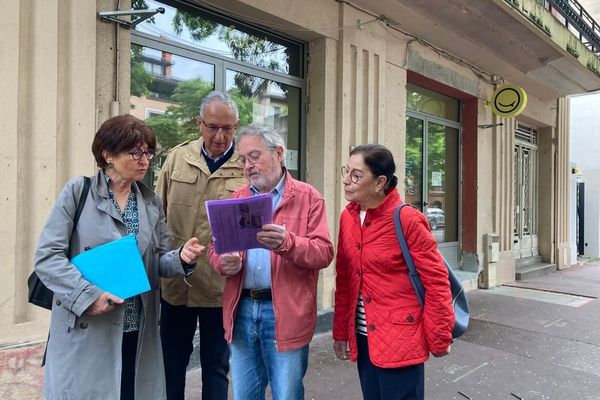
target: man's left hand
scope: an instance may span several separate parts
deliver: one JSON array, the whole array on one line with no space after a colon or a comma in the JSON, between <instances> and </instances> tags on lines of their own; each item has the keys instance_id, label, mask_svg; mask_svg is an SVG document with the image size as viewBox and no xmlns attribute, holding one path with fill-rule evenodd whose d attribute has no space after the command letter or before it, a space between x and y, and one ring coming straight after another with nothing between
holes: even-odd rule
<instances>
[{"instance_id":1,"label":"man's left hand","mask_svg":"<svg viewBox=\"0 0 600 400\"><path fill-rule=\"evenodd\" d=\"M285 238L286 232L286 228L282 225L270 224L266 224L262 226L261 231L257 233L257 238L258 242L264 245L270 249L274 250L280 247L283 242Z\"/></svg>"}]
</instances>

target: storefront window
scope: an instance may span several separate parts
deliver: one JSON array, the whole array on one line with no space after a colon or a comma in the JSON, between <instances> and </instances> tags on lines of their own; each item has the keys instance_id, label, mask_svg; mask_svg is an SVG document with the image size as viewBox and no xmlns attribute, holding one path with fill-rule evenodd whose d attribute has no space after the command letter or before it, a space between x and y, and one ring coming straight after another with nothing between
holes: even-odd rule
<instances>
[{"instance_id":1,"label":"storefront window","mask_svg":"<svg viewBox=\"0 0 600 400\"><path fill-rule=\"evenodd\" d=\"M302 161L303 92L305 84L303 77L304 49L303 44L240 22L215 12L172 1L134 0L134 7L164 7L166 11L138 25L132 35L131 68L131 113L147 122L157 133L159 152L155 169L159 168L164 157L172 147L184 141L198 138L199 132L196 120L202 98L211 90L227 91L238 105L241 127L255 122L272 126L284 137L288 150L286 164L294 177L303 178Z\"/></svg>"},{"instance_id":2,"label":"storefront window","mask_svg":"<svg viewBox=\"0 0 600 400\"><path fill-rule=\"evenodd\" d=\"M438 243L458 242L458 194L459 138L460 126L458 122L460 101L408 83L407 88L406 148L405 184L405 201L419 209L426 215L434 236Z\"/></svg>"},{"instance_id":3,"label":"storefront window","mask_svg":"<svg viewBox=\"0 0 600 400\"><path fill-rule=\"evenodd\" d=\"M151 0L137 1L142 6L153 8L161 7L165 8L165 14L157 16L138 25L135 30L193 47L200 51L206 51L218 54L224 57L237 60L263 68L298 77L302 77L302 58L303 46L280 37L275 34L247 25L223 15L203 9L197 8L171 1L162 2Z\"/></svg>"}]
</instances>

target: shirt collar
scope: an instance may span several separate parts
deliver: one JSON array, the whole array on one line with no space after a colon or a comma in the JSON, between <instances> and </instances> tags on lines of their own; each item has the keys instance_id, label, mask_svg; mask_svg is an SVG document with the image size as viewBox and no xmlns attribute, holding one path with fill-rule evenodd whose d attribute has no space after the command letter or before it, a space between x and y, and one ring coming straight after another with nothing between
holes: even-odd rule
<instances>
[{"instance_id":1,"label":"shirt collar","mask_svg":"<svg viewBox=\"0 0 600 400\"><path fill-rule=\"evenodd\" d=\"M104 178L104 179L110 190L110 183L111 179L109 175L102 169L101 168L101 173Z\"/></svg>"},{"instance_id":2,"label":"shirt collar","mask_svg":"<svg viewBox=\"0 0 600 400\"><path fill-rule=\"evenodd\" d=\"M201 142L201 150L204 154L207 157L216 162L226 155L229 152L233 145L233 140L230 145L222 154L217 157L213 159L208 153L205 148L204 142Z\"/></svg>"},{"instance_id":3,"label":"shirt collar","mask_svg":"<svg viewBox=\"0 0 600 400\"><path fill-rule=\"evenodd\" d=\"M283 196L284 191L285 187L285 182L286 174L284 169L282 177L275 187L270 193L273 195L279 195ZM252 195L256 195L260 194L259 190L257 188L252 185L251 184L249 188L252 194Z\"/></svg>"}]
</instances>

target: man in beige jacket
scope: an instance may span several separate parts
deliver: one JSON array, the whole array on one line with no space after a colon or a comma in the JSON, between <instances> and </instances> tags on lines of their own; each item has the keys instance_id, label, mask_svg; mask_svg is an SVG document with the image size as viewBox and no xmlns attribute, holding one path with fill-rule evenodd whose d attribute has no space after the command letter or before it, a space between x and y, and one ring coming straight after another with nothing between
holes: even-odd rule
<instances>
[{"instance_id":1,"label":"man in beige jacket","mask_svg":"<svg viewBox=\"0 0 600 400\"><path fill-rule=\"evenodd\" d=\"M212 239L204 204L205 200L229 198L234 190L246 183L233 146L233 139L239 120L237 107L228 94L214 91L208 94L201 103L199 116L197 120L201 136L199 140L182 143L171 150L161 170L157 184L156 191L162 198L166 215L174 246L181 246L188 237L197 237L201 245L208 245ZM196 270L189 278L162 279L162 289L160 326L166 375L167 395L168 400L184 400L186 370L193 348L193 337L198 323L200 335L200 360L202 371L202 398L213 400L226 399L228 391L229 351L224 335L222 317L222 299L224 280L208 265L206 257L198 259Z\"/></svg>"}]
</instances>

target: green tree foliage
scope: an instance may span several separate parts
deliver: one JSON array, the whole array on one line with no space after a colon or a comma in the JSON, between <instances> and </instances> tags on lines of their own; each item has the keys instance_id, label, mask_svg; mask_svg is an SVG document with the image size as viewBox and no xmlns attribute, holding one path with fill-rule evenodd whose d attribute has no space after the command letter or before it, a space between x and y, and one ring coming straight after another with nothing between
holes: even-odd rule
<instances>
[{"instance_id":1,"label":"green tree foliage","mask_svg":"<svg viewBox=\"0 0 600 400\"><path fill-rule=\"evenodd\" d=\"M287 54L283 57L281 53L282 45L240 31L231 26L224 26L199 15L194 15L178 9L171 23L175 31L180 36L187 28L193 40L199 43L211 36L215 35L228 46L234 58L273 70L287 73ZM196 119L199 113L199 105L208 92L214 89L212 85L199 79L192 79L179 82L170 97L174 104L168 106L164 114L149 117L146 121L156 133L159 145L159 156L165 154L172 147L186 140L194 140L200 137ZM268 81L252 75L239 72L234 76L235 88L228 90L238 108L241 127L251 123L253 114L253 98L262 94L268 88ZM131 62L131 96L147 96L151 93L149 89L153 82L153 76L144 69L141 59L143 47L133 45L132 49ZM146 0L132 0L132 9L147 9ZM287 89L283 86L282 90L287 94ZM154 19L149 19L150 24Z\"/></svg>"},{"instance_id":2,"label":"green tree foliage","mask_svg":"<svg viewBox=\"0 0 600 400\"><path fill-rule=\"evenodd\" d=\"M200 135L197 123L197 118L201 101L213 88L212 84L199 79L193 79L180 82L175 89L171 97L176 103L168 106L164 114L152 116L146 119L146 123L153 129L156 134L159 145L159 155L163 155L176 145L185 141L197 139ZM243 96L236 89L229 92L238 107L240 122L240 126L244 126L252 122L252 114L253 100Z\"/></svg>"},{"instance_id":3,"label":"green tree foliage","mask_svg":"<svg viewBox=\"0 0 600 400\"><path fill-rule=\"evenodd\" d=\"M172 22L173 27L176 33L180 36L183 32L183 28L187 27L193 40L200 42L214 34L218 26L216 22L207 20L203 18L190 15L189 13L178 10L175 15Z\"/></svg>"},{"instance_id":4,"label":"green tree foliage","mask_svg":"<svg viewBox=\"0 0 600 400\"><path fill-rule=\"evenodd\" d=\"M141 59L143 47L132 44L130 58L131 56L131 70L130 91L132 96L146 96L150 94L148 87L152 84L153 78L151 74L144 69Z\"/></svg>"},{"instance_id":5,"label":"green tree foliage","mask_svg":"<svg viewBox=\"0 0 600 400\"><path fill-rule=\"evenodd\" d=\"M184 31L184 27L188 30L192 39L199 43L213 35L215 35L227 45L235 59L287 74L288 56L286 52L283 57L281 51L285 47L266 38L262 38L242 32L232 26L225 26L199 15L194 15L178 9L171 22L175 32L180 36ZM236 73L234 80L242 95L250 97L262 95L267 87L266 80L245 73ZM133 0L132 9L148 9L145 0ZM148 21L153 22L153 18Z\"/></svg>"},{"instance_id":6,"label":"green tree foliage","mask_svg":"<svg viewBox=\"0 0 600 400\"><path fill-rule=\"evenodd\" d=\"M153 129L157 136L158 142L160 147L159 152L162 155L174 146L187 140L193 140L199 138L199 132L196 119L199 113L199 106L203 98L213 89L212 84L204 82L200 79L193 79L180 82L174 90L171 99L178 102L167 107L164 114L152 116L146 119L146 123Z\"/></svg>"},{"instance_id":7,"label":"green tree foliage","mask_svg":"<svg viewBox=\"0 0 600 400\"><path fill-rule=\"evenodd\" d=\"M442 125L433 123L429 123L428 128L430 132L426 132L428 152L427 156L429 173L434 171L439 172L444 176L445 172L446 154L446 128ZM422 138L423 124L422 120L410 117L407 121L407 141L406 152L407 168L422 168L422 155L423 147ZM414 92L409 92L407 98L407 108L427 113L432 113L426 106L433 104L440 104L430 98L416 91Z\"/></svg>"}]
</instances>

